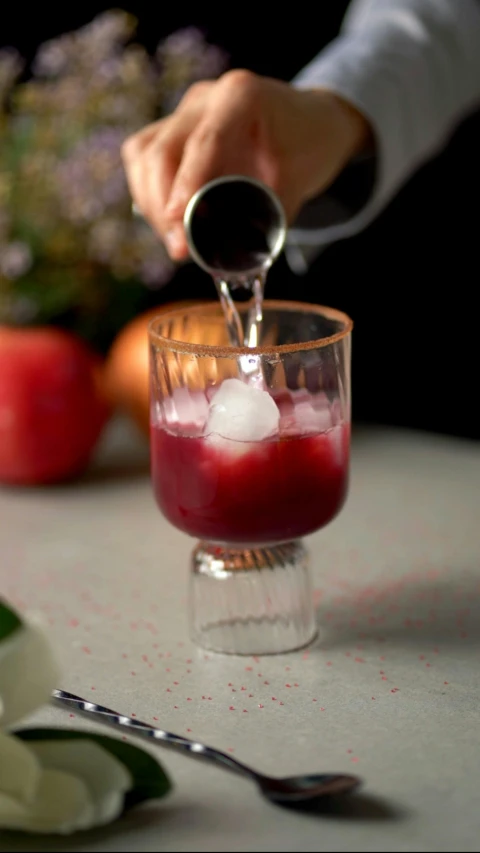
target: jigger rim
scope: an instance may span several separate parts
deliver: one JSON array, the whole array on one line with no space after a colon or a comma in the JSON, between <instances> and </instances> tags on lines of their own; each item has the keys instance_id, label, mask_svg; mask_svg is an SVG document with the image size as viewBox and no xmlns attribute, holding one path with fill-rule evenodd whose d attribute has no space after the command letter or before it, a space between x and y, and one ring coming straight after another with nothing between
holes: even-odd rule
<instances>
[{"instance_id":1,"label":"jigger rim","mask_svg":"<svg viewBox=\"0 0 480 853\"><path fill-rule=\"evenodd\" d=\"M237 174L232 174L216 178L203 185L190 199L185 210L183 221L187 243L191 257L201 268L215 277L243 279L249 278L260 272L268 269L281 253L285 244L287 232L287 222L284 208L275 192L261 180L248 176ZM276 211L278 218L276 228L278 233L274 244L270 251L269 262L254 266L250 269L237 270L231 269L227 270L211 266L205 262L197 247L193 238L192 229L195 212L199 204L206 194L216 187L226 183L239 182L251 185L261 190L268 196Z\"/></svg>"}]
</instances>

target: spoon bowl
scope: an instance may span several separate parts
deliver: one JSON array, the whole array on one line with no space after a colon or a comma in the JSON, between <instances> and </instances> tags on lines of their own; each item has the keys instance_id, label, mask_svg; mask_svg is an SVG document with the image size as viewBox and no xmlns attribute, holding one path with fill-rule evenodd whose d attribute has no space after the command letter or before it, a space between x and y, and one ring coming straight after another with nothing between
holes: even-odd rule
<instances>
[{"instance_id":1,"label":"spoon bowl","mask_svg":"<svg viewBox=\"0 0 480 853\"><path fill-rule=\"evenodd\" d=\"M257 782L263 795L272 802L281 805L288 805L312 803L328 797L352 793L360 784L360 779L355 776L343 774L324 774L302 775L276 779L271 777L257 777Z\"/></svg>"}]
</instances>

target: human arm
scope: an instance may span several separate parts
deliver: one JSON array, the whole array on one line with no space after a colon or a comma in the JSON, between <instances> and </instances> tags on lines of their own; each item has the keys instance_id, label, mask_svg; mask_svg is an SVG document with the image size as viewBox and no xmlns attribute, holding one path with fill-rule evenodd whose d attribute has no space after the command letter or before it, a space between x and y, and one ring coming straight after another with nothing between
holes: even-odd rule
<instances>
[{"instance_id":1,"label":"human arm","mask_svg":"<svg viewBox=\"0 0 480 853\"><path fill-rule=\"evenodd\" d=\"M480 0L355 0L350 5L339 36L294 79L293 85L300 89L327 89L353 105L367 119L372 130L373 147L350 164L351 181L345 173L303 211L304 228L301 216L289 233L290 248L301 247L308 258L324 245L359 232L373 220L417 169L442 149L461 120L480 104ZM360 195L351 192L360 185Z\"/></svg>"}]
</instances>

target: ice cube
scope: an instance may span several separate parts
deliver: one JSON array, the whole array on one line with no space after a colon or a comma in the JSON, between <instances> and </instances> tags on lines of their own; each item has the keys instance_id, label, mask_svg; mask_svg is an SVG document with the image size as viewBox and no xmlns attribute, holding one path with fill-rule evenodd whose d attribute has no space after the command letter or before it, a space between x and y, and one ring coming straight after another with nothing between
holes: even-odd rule
<instances>
[{"instance_id":1,"label":"ice cube","mask_svg":"<svg viewBox=\"0 0 480 853\"><path fill-rule=\"evenodd\" d=\"M315 410L310 400L303 400L295 404L295 417L298 427L299 432L305 434L311 433L313 434L326 431L332 426L331 411L327 408Z\"/></svg>"},{"instance_id":2,"label":"ice cube","mask_svg":"<svg viewBox=\"0 0 480 853\"><path fill-rule=\"evenodd\" d=\"M330 402L326 392L320 391L311 395L311 400L313 408L317 411L323 411L330 408Z\"/></svg>"},{"instance_id":3,"label":"ice cube","mask_svg":"<svg viewBox=\"0 0 480 853\"><path fill-rule=\"evenodd\" d=\"M178 387L173 390L172 396L163 400L164 415L164 419L167 426L172 429L179 429L188 433L192 432L197 433L202 431L208 415L208 402L204 392L201 390L191 390L186 387Z\"/></svg>"},{"instance_id":4,"label":"ice cube","mask_svg":"<svg viewBox=\"0 0 480 853\"><path fill-rule=\"evenodd\" d=\"M251 386L235 378L231 378L224 381L209 406L209 414L206 427L206 434L216 434L228 439L240 442L253 442L260 441L278 432L280 416L278 407L268 392Z\"/></svg>"},{"instance_id":5,"label":"ice cube","mask_svg":"<svg viewBox=\"0 0 480 853\"><path fill-rule=\"evenodd\" d=\"M327 431L333 426L331 410L327 398L318 400L317 395L313 395L305 389L300 389L284 393L278 400L281 415L280 424L280 431L282 435L291 437L303 435L313 435Z\"/></svg>"}]
</instances>

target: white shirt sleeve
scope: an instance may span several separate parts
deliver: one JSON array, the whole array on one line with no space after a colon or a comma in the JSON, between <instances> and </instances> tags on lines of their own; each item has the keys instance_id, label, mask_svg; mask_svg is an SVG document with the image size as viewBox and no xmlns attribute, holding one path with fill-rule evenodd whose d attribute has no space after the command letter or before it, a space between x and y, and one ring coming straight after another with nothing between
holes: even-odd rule
<instances>
[{"instance_id":1,"label":"white shirt sleeve","mask_svg":"<svg viewBox=\"0 0 480 853\"><path fill-rule=\"evenodd\" d=\"M307 206L288 235L287 257L292 267L298 268L328 244L356 234L369 224L415 171L444 147L458 124L480 104L480 0L354 0L349 8L340 33L292 82L298 88L323 87L333 91L355 105L369 120L375 137L375 157L349 166L339 182ZM344 189L349 168L368 171L364 199L350 199Z\"/></svg>"}]
</instances>

